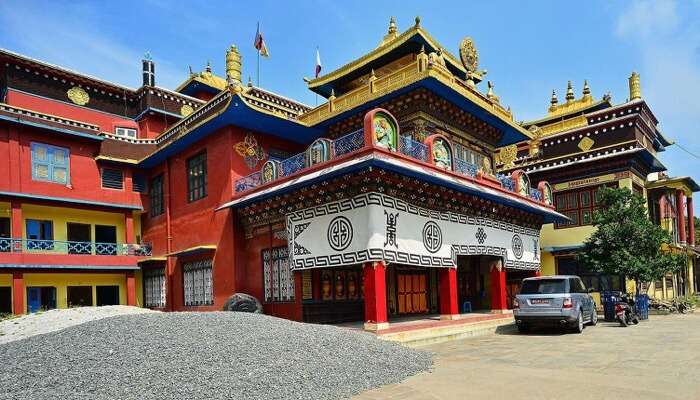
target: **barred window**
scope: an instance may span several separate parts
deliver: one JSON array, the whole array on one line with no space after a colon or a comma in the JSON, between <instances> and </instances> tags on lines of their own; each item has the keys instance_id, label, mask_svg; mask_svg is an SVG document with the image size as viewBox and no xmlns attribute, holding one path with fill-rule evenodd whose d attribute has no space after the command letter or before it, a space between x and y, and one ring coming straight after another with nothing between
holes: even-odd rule
<instances>
[{"instance_id":1,"label":"barred window","mask_svg":"<svg viewBox=\"0 0 700 400\"><path fill-rule=\"evenodd\" d=\"M149 213L151 217L154 217L163 214L164 210L163 203L163 175L161 174L151 179L150 204L150 209Z\"/></svg>"},{"instance_id":2,"label":"barred window","mask_svg":"<svg viewBox=\"0 0 700 400\"><path fill-rule=\"evenodd\" d=\"M262 253L265 302L285 302L294 300L295 288L294 277L289 260L289 253L287 247L276 247L271 249L264 249Z\"/></svg>"},{"instance_id":3,"label":"barred window","mask_svg":"<svg viewBox=\"0 0 700 400\"><path fill-rule=\"evenodd\" d=\"M144 292L144 305L147 307L165 307L166 299L165 272L164 268L158 268L154 269L148 269L144 270L144 280L143 284Z\"/></svg>"},{"instance_id":4,"label":"barred window","mask_svg":"<svg viewBox=\"0 0 700 400\"><path fill-rule=\"evenodd\" d=\"M191 202L203 198L207 196L207 156L205 151L187 160L188 182L188 201Z\"/></svg>"},{"instance_id":5,"label":"barred window","mask_svg":"<svg viewBox=\"0 0 700 400\"><path fill-rule=\"evenodd\" d=\"M109 168L102 168L101 173L102 187L112 189L123 189L123 174L121 170Z\"/></svg>"},{"instance_id":6,"label":"barred window","mask_svg":"<svg viewBox=\"0 0 700 400\"><path fill-rule=\"evenodd\" d=\"M213 292L212 271L213 261L209 259L184 264L183 269L184 302L186 306L192 306L209 305L213 304Z\"/></svg>"},{"instance_id":7,"label":"barred window","mask_svg":"<svg viewBox=\"0 0 700 400\"><path fill-rule=\"evenodd\" d=\"M70 158L68 149L39 143L31 143L32 178L33 180L53 182L68 185L70 182L70 175L69 170Z\"/></svg>"}]
</instances>

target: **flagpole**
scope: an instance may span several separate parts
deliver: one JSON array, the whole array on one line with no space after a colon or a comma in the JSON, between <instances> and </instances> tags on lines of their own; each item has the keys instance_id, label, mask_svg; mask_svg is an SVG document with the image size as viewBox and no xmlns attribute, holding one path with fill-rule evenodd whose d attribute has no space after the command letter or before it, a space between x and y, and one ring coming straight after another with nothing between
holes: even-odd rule
<instances>
[{"instance_id":1,"label":"flagpole","mask_svg":"<svg viewBox=\"0 0 700 400\"><path fill-rule=\"evenodd\" d=\"M260 50L258 50L257 53L257 86L260 87Z\"/></svg>"}]
</instances>

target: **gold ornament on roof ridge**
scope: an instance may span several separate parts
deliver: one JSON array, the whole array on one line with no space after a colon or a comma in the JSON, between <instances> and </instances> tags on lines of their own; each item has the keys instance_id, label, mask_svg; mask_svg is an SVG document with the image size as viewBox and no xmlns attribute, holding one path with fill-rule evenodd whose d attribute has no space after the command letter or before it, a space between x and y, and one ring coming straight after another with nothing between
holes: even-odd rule
<instances>
[{"instance_id":1,"label":"gold ornament on roof ridge","mask_svg":"<svg viewBox=\"0 0 700 400\"><path fill-rule=\"evenodd\" d=\"M75 86L68 90L67 93L68 98L74 103L82 106L88 103L90 99L89 94L83 89L79 87Z\"/></svg>"},{"instance_id":2,"label":"gold ornament on roof ridge","mask_svg":"<svg viewBox=\"0 0 700 400\"><path fill-rule=\"evenodd\" d=\"M460 58L462 63L468 72L476 72L479 64L479 59L478 52L475 46L473 39L470 37L465 37L460 43Z\"/></svg>"},{"instance_id":3,"label":"gold ornament on roof ridge","mask_svg":"<svg viewBox=\"0 0 700 400\"><path fill-rule=\"evenodd\" d=\"M513 144L508 146L501 148L499 152L499 157L502 163L504 168L509 168L514 166L514 162L517 156L517 145Z\"/></svg>"},{"instance_id":4,"label":"gold ornament on roof ridge","mask_svg":"<svg viewBox=\"0 0 700 400\"><path fill-rule=\"evenodd\" d=\"M189 106L191 105L184 104L181 108L180 110L180 114L184 117L186 117L193 113L194 111L193 107Z\"/></svg>"}]
</instances>

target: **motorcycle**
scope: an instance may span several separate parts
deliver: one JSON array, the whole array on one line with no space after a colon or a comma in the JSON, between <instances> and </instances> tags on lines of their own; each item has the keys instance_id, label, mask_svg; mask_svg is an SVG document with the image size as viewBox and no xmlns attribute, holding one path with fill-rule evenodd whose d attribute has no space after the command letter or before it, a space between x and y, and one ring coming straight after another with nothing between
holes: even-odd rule
<instances>
[{"instance_id":1,"label":"motorcycle","mask_svg":"<svg viewBox=\"0 0 700 400\"><path fill-rule=\"evenodd\" d=\"M615 305L615 311L616 317L621 326L626 327L631 323L635 324L635 325L639 323L639 316L633 296L623 293Z\"/></svg>"}]
</instances>

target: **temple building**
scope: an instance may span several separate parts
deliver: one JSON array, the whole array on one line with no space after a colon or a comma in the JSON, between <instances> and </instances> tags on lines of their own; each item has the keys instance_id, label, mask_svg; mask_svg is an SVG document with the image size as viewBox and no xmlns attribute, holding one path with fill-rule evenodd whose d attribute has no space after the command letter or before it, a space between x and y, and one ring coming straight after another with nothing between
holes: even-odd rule
<instances>
[{"instance_id":1,"label":"temple building","mask_svg":"<svg viewBox=\"0 0 700 400\"><path fill-rule=\"evenodd\" d=\"M652 297L665 298L695 293L699 283L694 272L698 253L695 243L692 195L700 189L691 177L669 177L666 167L659 161L658 154L673 143L658 129L658 121L646 101L642 98L639 74L633 72L629 78L629 99L619 104L614 104L609 93L597 100L593 97L588 82L584 80L581 97L577 98L572 83L568 82L565 101L560 102L554 90L545 118L523 123L523 127L533 134L533 139L502 147L498 151L496 166L502 173L523 169L533 182L546 181L552 185L555 208L570 219L544 225L541 234L543 274L575 274L581 276L588 287L592 287L598 292L609 290L633 290L635 284L622 276L610 276L591 271L577 261L575 255L593 231L592 217L598 205L597 190L602 187L623 187L647 199L650 219L671 233L672 244L668 250L687 254L687 267L678 274L667 274L665 278L644 287Z\"/></svg>"},{"instance_id":2,"label":"temple building","mask_svg":"<svg viewBox=\"0 0 700 400\"><path fill-rule=\"evenodd\" d=\"M337 69L307 82L308 89L325 99L314 108L242 81L243 61L235 45L221 52L227 67L221 77L208 65L202 72L192 72L174 92L157 86L156 65L146 56L142 63L143 85L135 90L6 51L0 50L0 164L7 173L0 175L0 312L24 313L48 308L105 304L130 304L165 310L220 310L232 293L247 293L259 299L268 314L300 321L327 323L362 321L369 330L385 330L392 319L406 315L426 314L452 320L465 310L506 311L519 282L526 276L553 272L551 265L563 245L545 243L556 228L578 223L570 209L554 206L564 178L552 174L555 188L535 165L545 164L558 134L574 130L569 117L588 125L620 108L638 125L620 145L628 175L620 176L614 156L608 173L633 185L637 175L644 177L643 191L665 199L658 218L681 230L680 215L670 219L670 210L691 197L695 185L691 179L670 180L660 175L652 185L647 174L664 170L654 155L670 142L648 124L657 122L642 100L625 103L636 112L587 97L577 111L555 104L547 120L518 124L485 77L473 39L463 39L456 57L426 32L418 17L409 29L399 32L394 18L375 49ZM639 152L628 148L635 134L644 144ZM685 197L668 197L685 187Z\"/></svg>"}]
</instances>

